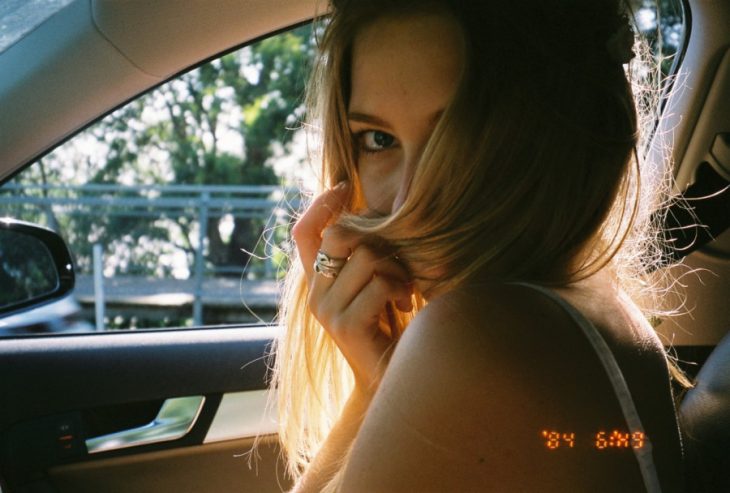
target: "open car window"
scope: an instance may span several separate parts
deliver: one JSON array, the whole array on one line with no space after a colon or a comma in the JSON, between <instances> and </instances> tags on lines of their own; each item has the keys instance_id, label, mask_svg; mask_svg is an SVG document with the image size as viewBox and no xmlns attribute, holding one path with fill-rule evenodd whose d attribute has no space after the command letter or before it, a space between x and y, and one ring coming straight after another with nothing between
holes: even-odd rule
<instances>
[{"instance_id":1,"label":"open car window","mask_svg":"<svg viewBox=\"0 0 730 493\"><path fill-rule=\"evenodd\" d=\"M277 311L278 281L287 265L288 229L292 212L299 207L301 183L307 181L306 146L300 123L304 113L302 97L315 46L309 24L273 36L199 66L126 104L26 168L0 189L4 215L46 225L63 235L76 260L77 278L73 301L80 307L76 316L97 330L176 327L271 321Z\"/></svg>"}]
</instances>

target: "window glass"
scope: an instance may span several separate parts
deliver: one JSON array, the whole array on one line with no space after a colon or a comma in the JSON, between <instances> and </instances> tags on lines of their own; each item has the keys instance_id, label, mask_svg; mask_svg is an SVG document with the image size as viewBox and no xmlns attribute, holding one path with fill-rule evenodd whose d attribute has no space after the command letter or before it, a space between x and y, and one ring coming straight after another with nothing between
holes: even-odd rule
<instances>
[{"instance_id":1,"label":"window glass","mask_svg":"<svg viewBox=\"0 0 730 493\"><path fill-rule=\"evenodd\" d=\"M644 38L648 40L654 56L660 64L662 77L670 76L679 61L684 44L685 24L685 19L683 7L681 0L632 0L631 4L635 19L636 26Z\"/></svg>"},{"instance_id":2,"label":"window glass","mask_svg":"<svg viewBox=\"0 0 730 493\"><path fill-rule=\"evenodd\" d=\"M311 26L304 26L266 39L207 63L141 97L101 120L23 171L0 189L0 197L8 216L44 224L60 233L69 245L77 265L77 283L74 294L82 316L101 330L272 321L278 299L277 281L286 266L286 241L291 212L298 207L300 183L307 178L305 139L299 127L303 114L302 94L314 51Z\"/></svg>"}]
</instances>

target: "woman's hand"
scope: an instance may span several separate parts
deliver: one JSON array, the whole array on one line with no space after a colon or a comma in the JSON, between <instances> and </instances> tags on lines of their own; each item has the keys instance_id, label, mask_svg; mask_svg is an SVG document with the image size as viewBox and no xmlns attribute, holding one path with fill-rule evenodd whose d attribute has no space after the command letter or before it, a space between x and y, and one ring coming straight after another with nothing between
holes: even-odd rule
<instances>
[{"instance_id":1,"label":"woman's hand","mask_svg":"<svg viewBox=\"0 0 730 493\"><path fill-rule=\"evenodd\" d=\"M341 184L316 198L294 227L292 232L309 284L309 305L313 314L333 339L353 370L359 390L369 394L375 391L396 341L398 334L392 311L394 306L403 311L410 311L412 307L411 299L412 289L407 270L390 255L379 253L361 242L362 238L332 223L341 211L348 192L346 184ZM348 259L337 276L332 278L316 273L314 267L316 256L320 251L335 259Z\"/></svg>"}]
</instances>

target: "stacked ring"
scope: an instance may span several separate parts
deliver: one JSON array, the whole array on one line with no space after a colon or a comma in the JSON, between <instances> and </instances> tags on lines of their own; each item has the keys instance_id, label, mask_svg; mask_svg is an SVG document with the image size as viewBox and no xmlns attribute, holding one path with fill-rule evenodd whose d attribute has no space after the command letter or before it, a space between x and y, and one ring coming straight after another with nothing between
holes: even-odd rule
<instances>
[{"instance_id":1,"label":"stacked ring","mask_svg":"<svg viewBox=\"0 0 730 493\"><path fill-rule=\"evenodd\" d=\"M339 273L347 261L347 258L334 258L321 251L318 251L314 264L314 271L328 278L336 278Z\"/></svg>"}]
</instances>

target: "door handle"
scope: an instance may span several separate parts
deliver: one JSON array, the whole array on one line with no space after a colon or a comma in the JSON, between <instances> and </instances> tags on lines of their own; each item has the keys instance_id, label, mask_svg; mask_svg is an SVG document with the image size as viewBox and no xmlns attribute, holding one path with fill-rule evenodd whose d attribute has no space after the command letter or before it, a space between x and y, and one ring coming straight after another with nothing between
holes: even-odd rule
<instances>
[{"instance_id":1,"label":"door handle","mask_svg":"<svg viewBox=\"0 0 730 493\"><path fill-rule=\"evenodd\" d=\"M143 426L92 438L86 440L86 446L89 454L121 449L175 440L184 437L192 428L197 420L205 401L205 396L191 396L167 399L163 404L155 419L151 422Z\"/></svg>"}]
</instances>

